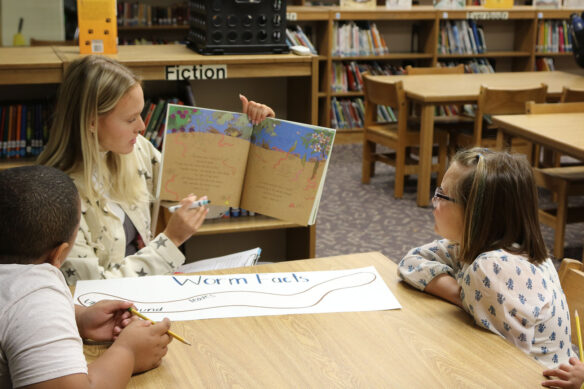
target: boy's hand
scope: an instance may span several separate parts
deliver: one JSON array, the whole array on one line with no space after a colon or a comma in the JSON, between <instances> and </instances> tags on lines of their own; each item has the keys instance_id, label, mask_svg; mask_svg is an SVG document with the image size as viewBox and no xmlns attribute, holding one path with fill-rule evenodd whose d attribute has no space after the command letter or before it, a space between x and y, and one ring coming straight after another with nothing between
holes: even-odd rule
<instances>
[{"instance_id":1,"label":"boy's hand","mask_svg":"<svg viewBox=\"0 0 584 389\"><path fill-rule=\"evenodd\" d=\"M134 320L124 329L112 347L122 347L130 351L134 356L134 368L133 373L138 373L152 369L160 365L162 359L167 352L167 346L172 339L167 333L170 328L170 320L166 318L163 321L153 324L145 320Z\"/></svg>"},{"instance_id":2,"label":"boy's hand","mask_svg":"<svg viewBox=\"0 0 584 389\"><path fill-rule=\"evenodd\" d=\"M116 339L124 327L126 327L131 321L131 314L127 309L134 304L128 301L114 300L103 300L89 307L82 307L75 304L76 314L76 320L79 332L82 338L91 339L97 341L110 341Z\"/></svg>"},{"instance_id":3,"label":"boy's hand","mask_svg":"<svg viewBox=\"0 0 584 389\"><path fill-rule=\"evenodd\" d=\"M269 107L263 104L257 103L253 101L248 101L246 97L240 94L239 96L242 103L242 112L246 114L251 122L255 125L260 123L267 117L275 117L274 111Z\"/></svg>"}]
</instances>

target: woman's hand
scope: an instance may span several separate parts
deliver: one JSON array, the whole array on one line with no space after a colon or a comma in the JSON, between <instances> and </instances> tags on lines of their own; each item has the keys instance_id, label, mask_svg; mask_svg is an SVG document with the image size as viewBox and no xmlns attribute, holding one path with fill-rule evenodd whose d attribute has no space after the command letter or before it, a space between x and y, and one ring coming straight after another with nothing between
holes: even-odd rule
<instances>
[{"instance_id":1,"label":"woman's hand","mask_svg":"<svg viewBox=\"0 0 584 389\"><path fill-rule=\"evenodd\" d=\"M261 123L266 117L275 117L275 113L271 108L266 105L254 102L255 101L248 101L246 97L240 94L239 96L242 103L242 112L246 114L250 120L254 125Z\"/></svg>"},{"instance_id":2,"label":"woman's hand","mask_svg":"<svg viewBox=\"0 0 584 389\"><path fill-rule=\"evenodd\" d=\"M164 231L164 233L177 247L184 243L188 239L198 230L203 223L208 211L207 207L201 207L190 209L189 205L198 200L197 197L191 194L180 201L181 207L172 214ZM202 200L208 199L204 195L201 199Z\"/></svg>"},{"instance_id":3,"label":"woman's hand","mask_svg":"<svg viewBox=\"0 0 584 389\"><path fill-rule=\"evenodd\" d=\"M133 305L133 302L117 300L103 300L89 307L83 307L75 304L76 320L81 337L97 341L110 341L116 339L124 327L125 327L132 321L131 314L127 309Z\"/></svg>"}]
</instances>

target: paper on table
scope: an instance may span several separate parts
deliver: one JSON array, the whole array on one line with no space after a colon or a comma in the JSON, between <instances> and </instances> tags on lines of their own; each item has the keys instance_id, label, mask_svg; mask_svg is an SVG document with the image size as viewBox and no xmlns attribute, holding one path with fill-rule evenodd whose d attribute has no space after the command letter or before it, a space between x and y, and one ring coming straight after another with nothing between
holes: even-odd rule
<instances>
[{"instance_id":1,"label":"paper on table","mask_svg":"<svg viewBox=\"0 0 584 389\"><path fill-rule=\"evenodd\" d=\"M77 281L74 300L77 305L89 306L104 299L120 299L134 302L137 310L157 322L167 316L171 321L237 317L334 312L352 312L397 309L401 308L399 303L374 267L370 266L366 268L324 271L206 275L148 276L144 277Z\"/></svg>"},{"instance_id":2,"label":"paper on table","mask_svg":"<svg viewBox=\"0 0 584 389\"><path fill-rule=\"evenodd\" d=\"M261 248L258 247L253 249L228 255L224 256L201 260L198 260L179 267L176 271L180 273L188 273L222 269L231 268L251 266L255 265L259 258L261 253Z\"/></svg>"}]
</instances>

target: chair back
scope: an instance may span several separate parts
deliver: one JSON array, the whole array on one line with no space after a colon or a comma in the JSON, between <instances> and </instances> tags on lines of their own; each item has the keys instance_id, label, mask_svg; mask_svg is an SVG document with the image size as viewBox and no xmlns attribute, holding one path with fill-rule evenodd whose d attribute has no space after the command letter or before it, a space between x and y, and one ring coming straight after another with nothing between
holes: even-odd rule
<instances>
[{"instance_id":1,"label":"chair back","mask_svg":"<svg viewBox=\"0 0 584 389\"><path fill-rule=\"evenodd\" d=\"M574 319L574 311L577 310L580 316L581 328L584 328L584 264L581 262L573 259L565 258L561 263L558 273L561 285L566 297L571 319L571 323L572 343L577 344L576 327L576 323Z\"/></svg>"},{"instance_id":2,"label":"chair back","mask_svg":"<svg viewBox=\"0 0 584 389\"><path fill-rule=\"evenodd\" d=\"M386 82L373 78L367 73L363 75L363 88L365 104L364 133L366 138L368 128L377 124L377 113L379 104L391 107L397 119L397 128L398 138L404 141L407 131L407 113L409 108L402 81L392 82Z\"/></svg>"},{"instance_id":3,"label":"chair back","mask_svg":"<svg viewBox=\"0 0 584 389\"><path fill-rule=\"evenodd\" d=\"M483 85L481 86L477 104L474 129L473 144L477 146L481 145L484 115L496 115L523 114L525 111L526 102L531 101L539 103L544 103L546 98L547 90L547 85L542 84L538 87L519 89L496 89Z\"/></svg>"},{"instance_id":4,"label":"chair back","mask_svg":"<svg viewBox=\"0 0 584 389\"><path fill-rule=\"evenodd\" d=\"M421 75L430 74L434 75L441 74L464 74L464 67L463 63L453 67L413 67L410 65L406 66L406 75Z\"/></svg>"},{"instance_id":5,"label":"chair back","mask_svg":"<svg viewBox=\"0 0 584 389\"><path fill-rule=\"evenodd\" d=\"M580 102L556 103L547 103L539 104L532 101L526 102L526 109L525 113L530 114L542 114L565 113L577 113L584 112L584 101Z\"/></svg>"},{"instance_id":6,"label":"chair back","mask_svg":"<svg viewBox=\"0 0 584 389\"><path fill-rule=\"evenodd\" d=\"M560 101L561 103L574 102L584 102L584 90L581 90L571 89L567 87L563 87L563 89Z\"/></svg>"}]
</instances>

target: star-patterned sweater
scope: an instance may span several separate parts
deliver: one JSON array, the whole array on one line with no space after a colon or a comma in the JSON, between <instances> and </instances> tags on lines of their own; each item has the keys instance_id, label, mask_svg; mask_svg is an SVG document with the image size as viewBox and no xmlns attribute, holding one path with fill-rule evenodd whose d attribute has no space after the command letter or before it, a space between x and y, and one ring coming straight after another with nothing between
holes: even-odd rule
<instances>
[{"instance_id":1,"label":"star-patterned sweater","mask_svg":"<svg viewBox=\"0 0 584 389\"><path fill-rule=\"evenodd\" d=\"M162 233L152 239L151 232L151 218L150 205L145 203L141 206L130 204L119 204L136 228L143 241L145 246L133 255L125 256L126 240L123 223L107 205L92 204L81 195L81 217L79 229L75 244L61 268L68 285L74 285L77 280L99 279L166 274L171 273L184 262L185 258L179 249ZM139 135L132 153L137 159L143 190L149 192L153 199L158 178L160 158L160 152L153 147L151 143ZM81 194L84 193L81 173L71 175ZM98 213L104 215L101 219L97 218Z\"/></svg>"},{"instance_id":2,"label":"star-patterned sweater","mask_svg":"<svg viewBox=\"0 0 584 389\"><path fill-rule=\"evenodd\" d=\"M459 245L447 240L439 240L411 250L399 263L398 272L401 278L418 289L423 290L434 277L445 273L455 278L461 287L461 298L464 310L472 316L476 324L501 336L548 368L554 368L562 363L567 364L570 356L574 356L571 350L570 333L570 317L567 303L554 266L550 258L539 265L532 264L523 256L511 254L503 250L498 250L482 253L470 264L461 263L458 259Z\"/></svg>"}]
</instances>

